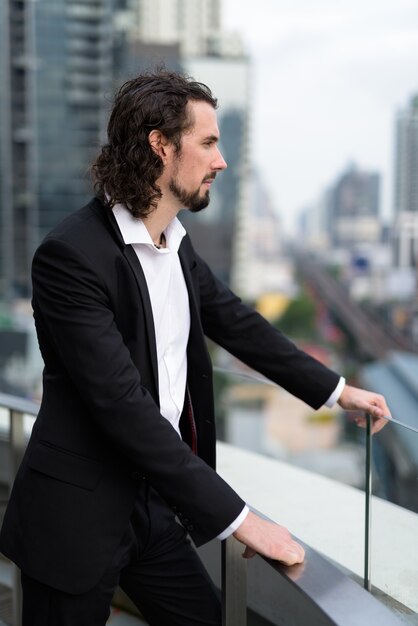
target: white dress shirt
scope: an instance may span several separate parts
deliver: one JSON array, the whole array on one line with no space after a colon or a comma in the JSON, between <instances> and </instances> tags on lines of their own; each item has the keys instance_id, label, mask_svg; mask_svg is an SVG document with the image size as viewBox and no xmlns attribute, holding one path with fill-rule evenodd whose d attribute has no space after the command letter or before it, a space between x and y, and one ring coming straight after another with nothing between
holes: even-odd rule
<instances>
[{"instance_id":1,"label":"white dress shirt","mask_svg":"<svg viewBox=\"0 0 418 626\"><path fill-rule=\"evenodd\" d=\"M134 218L124 205L116 204L112 209L125 244L131 244L135 251L141 264L147 284L153 315L156 341L158 368L160 411L181 437L179 423L184 404L187 376L187 346L190 328L190 315L188 294L178 254L178 250L186 231L178 219L174 218L164 231L166 248L156 248L142 219ZM239 516L217 537L224 540L239 527L249 512L249 508L245 506ZM325 404L330 407L337 401L346 382L342 377L336 388Z\"/></svg>"},{"instance_id":2,"label":"white dress shirt","mask_svg":"<svg viewBox=\"0 0 418 626\"><path fill-rule=\"evenodd\" d=\"M133 246L143 269L148 289L152 309L155 332L158 368L160 412L180 435L179 421L183 408L187 376L187 348L190 326L190 315L188 294L177 251L186 231L176 217L165 230L166 247L158 249L154 246L151 236L142 220L133 217L123 205L117 205L112 209L125 243Z\"/></svg>"}]
</instances>

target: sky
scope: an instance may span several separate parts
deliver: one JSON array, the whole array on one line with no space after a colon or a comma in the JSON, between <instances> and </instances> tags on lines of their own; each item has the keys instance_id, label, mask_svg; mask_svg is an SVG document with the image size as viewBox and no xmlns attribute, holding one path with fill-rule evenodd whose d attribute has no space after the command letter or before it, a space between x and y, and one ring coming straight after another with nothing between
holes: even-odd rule
<instances>
[{"instance_id":1,"label":"sky","mask_svg":"<svg viewBox=\"0 0 418 626\"><path fill-rule=\"evenodd\" d=\"M312 204L329 185L352 163L361 169L379 171L381 175L381 207L384 218L391 215L393 200L393 169L396 113L407 106L412 95L418 92L418 0L259 0L252 2L237 0L223 0L223 22L225 30L239 32L250 56L253 87L251 96L253 161L262 173L268 189L288 231L295 233L295 218L300 210Z\"/></svg>"}]
</instances>

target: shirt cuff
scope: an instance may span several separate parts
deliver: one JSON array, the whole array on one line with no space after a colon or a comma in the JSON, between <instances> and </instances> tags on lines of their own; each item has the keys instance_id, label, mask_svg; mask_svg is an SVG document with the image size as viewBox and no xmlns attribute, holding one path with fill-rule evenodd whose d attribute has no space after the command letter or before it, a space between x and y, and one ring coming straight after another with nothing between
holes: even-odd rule
<instances>
[{"instance_id":1,"label":"shirt cuff","mask_svg":"<svg viewBox=\"0 0 418 626\"><path fill-rule=\"evenodd\" d=\"M340 377L340 379L335 389L328 399L324 404L324 406L326 406L330 408L337 402L343 390L346 383L346 381L344 377Z\"/></svg>"},{"instance_id":2,"label":"shirt cuff","mask_svg":"<svg viewBox=\"0 0 418 626\"><path fill-rule=\"evenodd\" d=\"M224 540L228 538L231 534L237 530L247 516L249 512L249 508L246 504L243 509L239 515L222 533L217 536L217 539Z\"/></svg>"}]
</instances>

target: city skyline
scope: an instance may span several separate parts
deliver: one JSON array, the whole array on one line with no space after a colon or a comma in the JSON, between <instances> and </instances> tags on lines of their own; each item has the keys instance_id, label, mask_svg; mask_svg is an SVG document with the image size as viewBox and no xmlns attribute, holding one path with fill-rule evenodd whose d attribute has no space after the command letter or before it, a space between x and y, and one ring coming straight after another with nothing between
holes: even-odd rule
<instances>
[{"instance_id":1,"label":"city skyline","mask_svg":"<svg viewBox=\"0 0 418 626\"><path fill-rule=\"evenodd\" d=\"M223 0L223 24L225 29L238 31L242 36L251 59L254 84L252 99L253 117L252 124L254 164L261 170L287 230L293 232L299 211L311 204L349 163L355 163L361 168L378 170L382 177L382 214L386 219L393 214L394 147L396 116L399 110L408 106L410 99L418 90L417 64L418 60L418 6L414 0L371 0L367 3L342 1L337 7L331 0L319 0L314 7L305 0L260 0L256 10L236 0Z\"/></svg>"}]
</instances>

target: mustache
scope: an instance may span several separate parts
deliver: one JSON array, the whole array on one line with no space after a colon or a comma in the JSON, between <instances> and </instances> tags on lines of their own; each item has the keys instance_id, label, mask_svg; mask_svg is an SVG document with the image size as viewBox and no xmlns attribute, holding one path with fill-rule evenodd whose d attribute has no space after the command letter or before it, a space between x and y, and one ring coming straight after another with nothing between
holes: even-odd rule
<instances>
[{"instance_id":1,"label":"mustache","mask_svg":"<svg viewBox=\"0 0 418 626\"><path fill-rule=\"evenodd\" d=\"M202 182L212 182L214 181L216 177L216 173L212 173L214 174L209 175L204 178Z\"/></svg>"}]
</instances>

